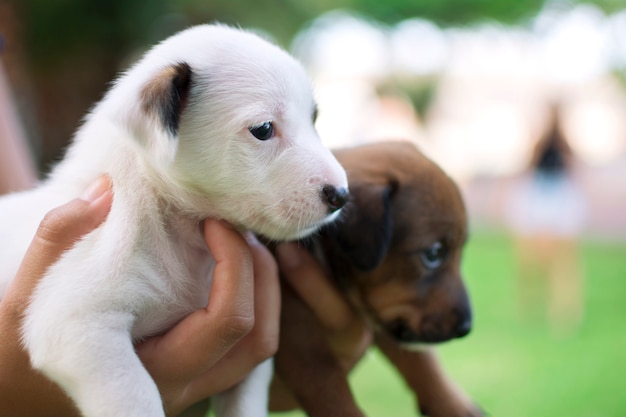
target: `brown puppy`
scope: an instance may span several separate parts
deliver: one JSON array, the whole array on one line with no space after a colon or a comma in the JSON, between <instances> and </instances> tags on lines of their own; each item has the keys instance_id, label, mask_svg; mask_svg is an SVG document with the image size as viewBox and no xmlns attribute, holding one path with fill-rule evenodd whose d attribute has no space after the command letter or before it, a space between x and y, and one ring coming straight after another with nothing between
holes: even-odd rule
<instances>
[{"instance_id":1,"label":"brown puppy","mask_svg":"<svg viewBox=\"0 0 626 417\"><path fill-rule=\"evenodd\" d=\"M467 219L461 196L455 184L442 170L410 144L405 142L385 142L336 151L335 155L347 171L352 198L341 220L323 230L313 244L313 250L328 268L335 283L356 311L363 316L375 335L375 343L397 368L416 395L421 412L432 417L476 417L482 415L469 399L448 380L431 351L416 347L467 335L471 329L472 317L468 296L460 274L461 251L467 235ZM280 348L275 360L276 374L274 389L284 382L294 395L297 403L270 401L270 407L276 411L288 409L298 404L312 417L363 417L363 413L356 404L348 386L345 370L327 342L324 331L315 316L287 285L283 285L283 299Z\"/></svg>"}]
</instances>

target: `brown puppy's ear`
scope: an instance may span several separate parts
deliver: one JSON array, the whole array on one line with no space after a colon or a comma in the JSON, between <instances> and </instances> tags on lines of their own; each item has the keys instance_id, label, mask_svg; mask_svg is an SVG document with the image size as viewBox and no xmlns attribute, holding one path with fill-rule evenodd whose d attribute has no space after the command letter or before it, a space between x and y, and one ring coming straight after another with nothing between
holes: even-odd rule
<instances>
[{"instance_id":1,"label":"brown puppy's ear","mask_svg":"<svg viewBox=\"0 0 626 417\"><path fill-rule=\"evenodd\" d=\"M165 129L173 136L177 136L179 128L180 115L187 102L192 75L191 67L186 63L180 63L165 68L146 84L141 92L141 102L143 110L150 115L155 116L159 119Z\"/></svg>"},{"instance_id":2,"label":"brown puppy's ear","mask_svg":"<svg viewBox=\"0 0 626 417\"><path fill-rule=\"evenodd\" d=\"M344 209L341 219L329 227L325 232L332 242L354 267L362 271L367 271L375 269L386 254L391 238L392 225L391 206L391 198L395 189L392 185L354 184L350 183L350 201Z\"/></svg>"}]
</instances>

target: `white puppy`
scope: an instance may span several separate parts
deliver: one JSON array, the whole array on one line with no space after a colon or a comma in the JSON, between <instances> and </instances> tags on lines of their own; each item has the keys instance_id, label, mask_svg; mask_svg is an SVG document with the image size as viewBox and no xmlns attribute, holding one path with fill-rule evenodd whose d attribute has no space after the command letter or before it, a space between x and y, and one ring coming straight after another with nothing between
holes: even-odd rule
<instances>
[{"instance_id":1,"label":"white puppy","mask_svg":"<svg viewBox=\"0 0 626 417\"><path fill-rule=\"evenodd\" d=\"M206 217L223 218L236 226L277 240L303 237L334 218L347 198L347 175L329 151L323 147L313 127L316 109L309 80L301 66L284 51L250 33L219 25L202 25L183 31L153 48L119 80L89 114L64 159L38 189L0 198L0 297L12 279L41 218L50 209L80 195L99 176L106 173L113 179L114 202L107 220L68 251L41 280L30 303L23 327L23 339L34 366L63 387L86 417L152 417L164 415L158 389L136 356L132 342L163 332L192 311L207 305L213 262L200 234L197 222ZM250 398L229 398L223 415L265 416L266 392L242 389ZM269 369L253 375L260 387L267 383Z\"/></svg>"}]
</instances>

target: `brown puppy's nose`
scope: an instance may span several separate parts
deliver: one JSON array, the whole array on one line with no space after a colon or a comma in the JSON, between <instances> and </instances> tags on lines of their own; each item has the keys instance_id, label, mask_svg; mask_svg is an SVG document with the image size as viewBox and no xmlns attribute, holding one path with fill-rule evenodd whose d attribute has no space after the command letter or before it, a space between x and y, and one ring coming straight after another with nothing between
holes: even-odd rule
<instances>
[{"instance_id":1,"label":"brown puppy's nose","mask_svg":"<svg viewBox=\"0 0 626 417\"><path fill-rule=\"evenodd\" d=\"M472 316L470 312L465 312L459 315L459 319L454 327L454 337L460 338L465 336L470 333L472 326Z\"/></svg>"},{"instance_id":2,"label":"brown puppy's nose","mask_svg":"<svg viewBox=\"0 0 626 417\"><path fill-rule=\"evenodd\" d=\"M322 198L324 202L328 207L331 213L338 210L344 206L348 201L350 196L347 188L341 187L338 188L332 185L325 185L322 190Z\"/></svg>"}]
</instances>

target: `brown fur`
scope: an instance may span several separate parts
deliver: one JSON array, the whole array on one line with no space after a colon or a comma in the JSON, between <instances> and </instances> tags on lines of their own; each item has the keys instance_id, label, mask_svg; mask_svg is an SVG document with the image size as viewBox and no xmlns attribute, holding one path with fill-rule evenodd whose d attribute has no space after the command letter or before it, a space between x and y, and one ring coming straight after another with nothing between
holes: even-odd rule
<instances>
[{"instance_id":1,"label":"brown fur","mask_svg":"<svg viewBox=\"0 0 626 417\"><path fill-rule=\"evenodd\" d=\"M467 294L459 271L462 248L466 239L467 219L461 196L455 184L444 172L408 142L386 142L336 151L335 155L348 173L352 199L341 220L322 231L316 242L317 248L332 272L334 280L357 312L365 317L375 334L375 342L395 366L417 396L420 410L432 417L477 417L482 415L469 399L446 377L431 350L410 351L403 348L403 344L440 342L467 334L471 326L471 311ZM284 382L294 394L296 402L312 417L360 417L364 415L354 401L342 366L332 352L314 315L293 292L284 285L280 348L275 360L277 374L273 388ZM436 242L440 242L447 252L438 268L425 268L422 252ZM271 408L291 408L283 403L270 402Z\"/></svg>"}]
</instances>

